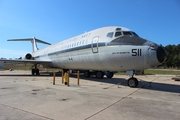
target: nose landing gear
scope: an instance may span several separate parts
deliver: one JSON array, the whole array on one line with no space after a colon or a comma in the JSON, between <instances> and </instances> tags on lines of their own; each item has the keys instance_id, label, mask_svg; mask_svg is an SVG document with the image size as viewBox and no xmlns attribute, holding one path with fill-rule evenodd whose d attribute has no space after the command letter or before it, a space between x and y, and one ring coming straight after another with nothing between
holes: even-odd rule
<instances>
[{"instance_id":1,"label":"nose landing gear","mask_svg":"<svg viewBox=\"0 0 180 120\"><path fill-rule=\"evenodd\" d=\"M133 88L138 86L139 82L136 78L132 77L128 79L128 85L129 87L133 87Z\"/></svg>"},{"instance_id":2,"label":"nose landing gear","mask_svg":"<svg viewBox=\"0 0 180 120\"><path fill-rule=\"evenodd\" d=\"M133 77L134 76L135 72L134 70L130 70L132 71L128 71L127 70L126 75L132 76L131 78L129 78L127 83L129 87L130 87L134 88L138 86L139 82L140 81L136 80L138 79Z\"/></svg>"}]
</instances>

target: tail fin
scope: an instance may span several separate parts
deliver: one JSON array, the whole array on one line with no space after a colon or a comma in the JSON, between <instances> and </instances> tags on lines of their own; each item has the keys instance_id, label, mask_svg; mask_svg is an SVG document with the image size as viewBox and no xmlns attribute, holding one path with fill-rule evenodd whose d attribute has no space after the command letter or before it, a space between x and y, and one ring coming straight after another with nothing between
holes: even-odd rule
<instances>
[{"instance_id":1,"label":"tail fin","mask_svg":"<svg viewBox=\"0 0 180 120\"><path fill-rule=\"evenodd\" d=\"M38 49L36 42L46 44L51 45L51 44L41 40L37 39L34 37L33 38L29 38L15 39L10 39L6 41L31 41L33 50L33 52L37 51Z\"/></svg>"}]
</instances>

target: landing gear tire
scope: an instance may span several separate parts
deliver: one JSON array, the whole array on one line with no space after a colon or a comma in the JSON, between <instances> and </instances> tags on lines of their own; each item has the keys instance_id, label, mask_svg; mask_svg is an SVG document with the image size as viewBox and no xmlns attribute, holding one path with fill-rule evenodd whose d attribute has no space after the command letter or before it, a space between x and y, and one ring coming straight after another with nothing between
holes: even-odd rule
<instances>
[{"instance_id":1,"label":"landing gear tire","mask_svg":"<svg viewBox=\"0 0 180 120\"><path fill-rule=\"evenodd\" d=\"M102 71L97 71L96 74L96 78L100 79L103 78L104 74Z\"/></svg>"},{"instance_id":2,"label":"landing gear tire","mask_svg":"<svg viewBox=\"0 0 180 120\"><path fill-rule=\"evenodd\" d=\"M32 75L36 75L34 74L38 75L41 73L39 73L39 69L32 69L31 71Z\"/></svg>"},{"instance_id":3,"label":"landing gear tire","mask_svg":"<svg viewBox=\"0 0 180 120\"><path fill-rule=\"evenodd\" d=\"M90 72L89 71L85 71L84 74L85 79L86 78L90 77Z\"/></svg>"},{"instance_id":4,"label":"landing gear tire","mask_svg":"<svg viewBox=\"0 0 180 120\"><path fill-rule=\"evenodd\" d=\"M106 75L107 78L112 78L114 74L113 72L107 72Z\"/></svg>"},{"instance_id":5,"label":"landing gear tire","mask_svg":"<svg viewBox=\"0 0 180 120\"><path fill-rule=\"evenodd\" d=\"M135 78L131 77L133 78L129 78L128 81L128 86L134 88L138 86L139 81Z\"/></svg>"},{"instance_id":6,"label":"landing gear tire","mask_svg":"<svg viewBox=\"0 0 180 120\"><path fill-rule=\"evenodd\" d=\"M35 69L32 69L31 72L33 76L35 73Z\"/></svg>"},{"instance_id":7,"label":"landing gear tire","mask_svg":"<svg viewBox=\"0 0 180 120\"><path fill-rule=\"evenodd\" d=\"M36 69L36 75L40 75L39 70L40 69Z\"/></svg>"}]
</instances>

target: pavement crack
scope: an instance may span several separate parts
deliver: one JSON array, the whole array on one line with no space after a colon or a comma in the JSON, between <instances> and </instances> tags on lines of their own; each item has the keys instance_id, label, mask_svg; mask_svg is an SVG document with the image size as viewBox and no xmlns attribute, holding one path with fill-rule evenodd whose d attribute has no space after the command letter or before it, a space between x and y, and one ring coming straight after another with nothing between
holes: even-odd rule
<instances>
[{"instance_id":1,"label":"pavement crack","mask_svg":"<svg viewBox=\"0 0 180 120\"><path fill-rule=\"evenodd\" d=\"M27 113L41 117L49 120L54 120L54 119L46 117L46 116L41 115L27 111L19 108L13 107L5 104L1 104L0 102L0 105L11 108L22 111Z\"/></svg>"},{"instance_id":2,"label":"pavement crack","mask_svg":"<svg viewBox=\"0 0 180 120\"><path fill-rule=\"evenodd\" d=\"M148 85L148 84L149 83L149 87L153 87L150 85L156 80L160 77L159 76L157 77L149 82L148 81L147 83L147 84L146 84L142 86L139 87L142 88ZM140 81L144 81L145 80L139 79ZM141 82L140 83L141 85Z\"/></svg>"},{"instance_id":3,"label":"pavement crack","mask_svg":"<svg viewBox=\"0 0 180 120\"><path fill-rule=\"evenodd\" d=\"M117 101L113 103L99 111L84 119L85 120L87 120L95 116L109 108L121 101L125 99L126 98L127 98L131 95L138 91L140 88L138 88L138 89L134 91L126 96L123 97Z\"/></svg>"}]
</instances>

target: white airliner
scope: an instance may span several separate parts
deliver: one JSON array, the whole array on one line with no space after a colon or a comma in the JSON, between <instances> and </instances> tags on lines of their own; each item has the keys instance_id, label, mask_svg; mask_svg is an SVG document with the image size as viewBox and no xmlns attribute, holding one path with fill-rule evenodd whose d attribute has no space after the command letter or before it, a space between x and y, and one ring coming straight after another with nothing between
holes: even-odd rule
<instances>
[{"instance_id":1,"label":"white airliner","mask_svg":"<svg viewBox=\"0 0 180 120\"><path fill-rule=\"evenodd\" d=\"M35 38L15 39L7 40L10 41L32 41L33 52L32 54L28 53L24 56L26 57L22 60L0 60L0 61L4 61L32 63L34 64L34 69L32 69L32 75L36 74L37 75L39 74L39 70L37 67L38 64L41 64L47 67L54 67L62 69L75 70L83 70L85 77L89 77L92 71L94 72L97 78L103 78L104 74L109 78L113 78L113 73L119 71L127 71L128 75L133 76L128 80L128 85L131 87L136 87L138 84L138 80L134 77L134 71L139 70L143 70L161 64L165 60L166 56L166 52L162 46L160 46L153 42L147 40L140 37L133 31L129 29L124 27L114 26L110 26L106 27L99 28L71 38L60 42L56 44L51 45L50 44L41 40ZM39 50L38 49L36 44L37 42L47 44L49 44L46 48Z\"/></svg>"}]
</instances>

